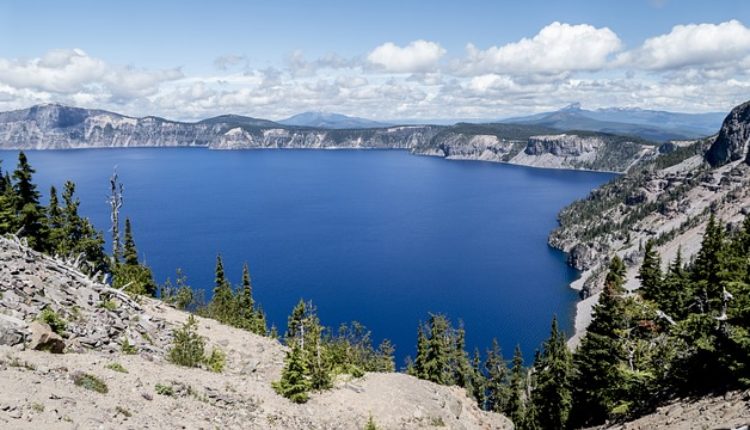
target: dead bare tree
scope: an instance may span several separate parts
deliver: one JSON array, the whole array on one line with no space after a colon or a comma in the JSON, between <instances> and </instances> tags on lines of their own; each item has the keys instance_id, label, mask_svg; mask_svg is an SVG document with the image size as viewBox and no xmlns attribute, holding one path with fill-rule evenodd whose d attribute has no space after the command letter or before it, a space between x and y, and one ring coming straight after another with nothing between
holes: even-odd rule
<instances>
[{"instance_id":1,"label":"dead bare tree","mask_svg":"<svg viewBox=\"0 0 750 430\"><path fill-rule=\"evenodd\" d=\"M121 253L121 248L119 226L119 211L123 204L123 196L124 188L119 179L117 171L115 166L113 174L110 179L110 188L111 194L107 201L111 209L111 228L110 230L112 234L112 259L115 264L119 261Z\"/></svg>"}]
</instances>

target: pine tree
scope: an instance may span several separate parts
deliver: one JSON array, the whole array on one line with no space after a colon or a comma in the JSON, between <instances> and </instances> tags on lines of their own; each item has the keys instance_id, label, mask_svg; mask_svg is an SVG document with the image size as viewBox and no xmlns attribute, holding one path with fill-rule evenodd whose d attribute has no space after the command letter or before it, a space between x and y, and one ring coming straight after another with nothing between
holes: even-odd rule
<instances>
[{"instance_id":1,"label":"pine tree","mask_svg":"<svg viewBox=\"0 0 750 430\"><path fill-rule=\"evenodd\" d=\"M520 346L517 345L515 349L510 376L510 380L508 398L504 412L507 417L511 419L516 426L521 426L524 420L526 414L525 397L526 380L525 371L523 367L523 357Z\"/></svg>"},{"instance_id":2,"label":"pine tree","mask_svg":"<svg viewBox=\"0 0 750 430\"><path fill-rule=\"evenodd\" d=\"M282 372L281 380L273 383L273 387L277 393L287 398L296 403L305 403L309 398L308 392L311 388L308 378L308 365L306 355L300 346L298 342L292 342L291 352L288 352L284 368Z\"/></svg>"},{"instance_id":3,"label":"pine tree","mask_svg":"<svg viewBox=\"0 0 750 430\"><path fill-rule=\"evenodd\" d=\"M232 323L236 318L235 299L230 282L226 279L221 255L217 255L215 273L215 283L213 291L213 296L209 305L209 315L213 318L223 323ZM128 257L127 222L126 225L125 252L126 262Z\"/></svg>"},{"instance_id":4,"label":"pine tree","mask_svg":"<svg viewBox=\"0 0 750 430\"><path fill-rule=\"evenodd\" d=\"M413 367L413 375L421 379L426 379L425 366L425 362L427 358L427 352L428 348L427 343L427 339L424 332L425 328L422 322L420 322L418 327L417 340L417 352Z\"/></svg>"},{"instance_id":5,"label":"pine tree","mask_svg":"<svg viewBox=\"0 0 750 430\"><path fill-rule=\"evenodd\" d=\"M262 331L258 323L253 296L252 285L248 266L246 262L243 266L242 283L239 291L237 295L238 318L240 327L258 334L265 335L265 326L263 326Z\"/></svg>"},{"instance_id":6,"label":"pine tree","mask_svg":"<svg viewBox=\"0 0 750 430\"><path fill-rule=\"evenodd\" d=\"M472 394L474 390L473 386L474 374L469 358L468 354L465 350L465 329L460 321L459 326L455 332L455 338L452 344L451 356L449 365L452 370L452 384L466 389L468 394Z\"/></svg>"},{"instance_id":7,"label":"pine tree","mask_svg":"<svg viewBox=\"0 0 750 430\"><path fill-rule=\"evenodd\" d=\"M451 383L451 375L449 363L451 352L449 326L447 319L442 315L434 314L430 316L429 325L429 336L427 340L427 350L424 363L424 379L440 384L445 385Z\"/></svg>"},{"instance_id":8,"label":"pine tree","mask_svg":"<svg viewBox=\"0 0 750 430\"><path fill-rule=\"evenodd\" d=\"M376 370L380 372L395 372L395 361L394 357L395 351L395 347L389 339L384 339L378 347L378 356L379 362L378 367Z\"/></svg>"},{"instance_id":9,"label":"pine tree","mask_svg":"<svg viewBox=\"0 0 750 430\"><path fill-rule=\"evenodd\" d=\"M660 307L664 304L668 297L663 291L661 265L661 259L655 248L655 243L651 238L646 242L644 258L638 276L641 282L640 292L645 299L653 301Z\"/></svg>"},{"instance_id":10,"label":"pine tree","mask_svg":"<svg viewBox=\"0 0 750 430\"><path fill-rule=\"evenodd\" d=\"M472 383L473 389L472 397L476 400L479 407L483 410L487 408L487 393L489 380L485 376L482 370L482 362L480 352L478 348L475 348L473 354L472 365L474 378Z\"/></svg>"},{"instance_id":11,"label":"pine tree","mask_svg":"<svg viewBox=\"0 0 750 430\"><path fill-rule=\"evenodd\" d=\"M56 248L55 245L60 243L63 238L63 224L64 222L61 209L60 208L56 188L51 185L50 192L49 203L47 207L47 212L49 231L49 240L52 248ZM51 251L56 251L56 249L51 249Z\"/></svg>"},{"instance_id":12,"label":"pine tree","mask_svg":"<svg viewBox=\"0 0 750 430\"><path fill-rule=\"evenodd\" d=\"M549 339L543 345L539 360L534 366L535 374L535 388L532 398L539 428L564 429L566 426L571 406L571 394L570 383L572 364L572 357L567 347L565 337L558 327L557 318L553 318Z\"/></svg>"},{"instance_id":13,"label":"pine tree","mask_svg":"<svg viewBox=\"0 0 750 430\"><path fill-rule=\"evenodd\" d=\"M308 358L309 367L310 385L312 389L319 390L325 390L332 386L331 370L331 365L327 350L322 343L322 327L311 303L306 306L306 316L303 322L305 328L304 339L304 348Z\"/></svg>"},{"instance_id":14,"label":"pine tree","mask_svg":"<svg viewBox=\"0 0 750 430\"><path fill-rule=\"evenodd\" d=\"M487 398L487 406L488 410L496 412L502 412L506 411L508 400L509 402L509 392L507 384L507 367L503 357L499 343L497 339L493 339L491 349L487 351L487 359L485 363L485 368L487 371L487 382L486 386Z\"/></svg>"},{"instance_id":15,"label":"pine tree","mask_svg":"<svg viewBox=\"0 0 750 430\"><path fill-rule=\"evenodd\" d=\"M17 219L17 226L21 231L21 235L26 237L30 246L35 249L41 251L46 250L48 237L45 214L43 209L39 203L39 193L36 188L36 186L32 181L32 177L35 170L30 166L26 157L22 150L18 157L18 165L12 176L15 180L14 189Z\"/></svg>"},{"instance_id":16,"label":"pine tree","mask_svg":"<svg viewBox=\"0 0 750 430\"><path fill-rule=\"evenodd\" d=\"M658 305L660 309L672 318L684 318L688 311L688 303L690 299L690 292L688 275L684 268L681 248L678 249L675 259L671 262L663 280L663 296L662 303Z\"/></svg>"},{"instance_id":17,"label":"pine tree","mask_svg":"<svg viewBox=\"0 0 750 430\"><path fill-rule=\"evenodd\" d=\"M694 283L694 294L700 309L704 313L710 312L712 308L716 306L720 300L721 284L720 274L722 271L722 264L724 241L724 227L718 223L712 212L707 223L700 250L697 255L691 271L691 276Z\"/></svg>"},{"instance_id":18,"label":"pine tree","mask_svg":"<svg viewBox=\"0 0 750 430\"><path fill-rule=\"evenodd\" d=\"M123 255L124 259L124 263L127 265L135 266L139 264L138 259L138 255L132 231L131 221L127 217L125 221L124 246L124 251Z\"/></svg>"},{"instance_id":19,"label":"pine tree","mask_svg":"<svg viewBox=\"0 0 750 430\"><path fill-rule=\"evenodd\" d=\"M598 303L594 308L592 321L578 349L574 355L575 371L572 384L573 403L570 420L573 427L597 424L603 422L617 403L617 390L623 385L622 376L616 367L624 359L620 334L626 327L624 316L624 306L622 297L624 280L624 264L616 255L611 261L605 281L605 286Z\"/></svg>"},{"instance_id":20,"label":"pine tree","mask_svg":"<svg viewBox=\"0 0 750 430\"><path fill-rule=\"evenodd\" d=\"M295 339L300 338L303 334L303 325L306 314L306 304L301 298L300 300L293 310L288 319L287 332L286 330L285 336L287 344L291 343Z\"/></svg>"}]
</instances>

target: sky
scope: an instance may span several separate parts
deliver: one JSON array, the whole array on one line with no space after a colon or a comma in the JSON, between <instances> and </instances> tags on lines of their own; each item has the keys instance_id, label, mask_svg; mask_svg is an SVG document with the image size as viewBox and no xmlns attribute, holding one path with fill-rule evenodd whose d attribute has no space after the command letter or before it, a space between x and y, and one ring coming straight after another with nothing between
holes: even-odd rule
<instances>
[{"instance_id":1,"label":"sky","mask_svg":"<svg viewBox=\"0 0 750 430\"><path fill-rule=\"evenodd\" d=\"M135 116L156 115L179 120L191 120L230 113L278 120L302 111L321 110L381 120L406 119L495 119L558 109L578 101L584 108L631 107L688 112L727 111L750 97L750 0L684 0L428 1L224 1L78 1L0 0L0 111L53 102L109 110Z\"/></svg>"}]
</instances>

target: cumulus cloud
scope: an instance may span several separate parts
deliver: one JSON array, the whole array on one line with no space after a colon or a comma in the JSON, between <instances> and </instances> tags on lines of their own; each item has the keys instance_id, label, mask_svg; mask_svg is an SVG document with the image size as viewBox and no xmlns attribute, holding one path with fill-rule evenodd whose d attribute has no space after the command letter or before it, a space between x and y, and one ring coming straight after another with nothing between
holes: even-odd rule
<instances>
[{"instance_id":1,"label":"cumulus cloud","mask_svg":"<svg viewBox=\"0 0 750 430\"><path fill-rule=\"evenodd\" d=\"M467 47L467 57L457 68L459 72L469 75L489 73L515 74L538 73L557 73L575 71L592 71L604 68L613 54L621 50L622 42L614 32L607 27L599 28L586 24L572 25L565 23L555 22L543 28L534 38L524 38L517 42L481 50L470 43Z\"/></svg>"},{"instance_id":2,"label":"cumulus cloud","mask_svg":"<svg viewBox=\"0 0 750 430\"><path fill-rule=\"evenodd\" d=\"M182 78L183 74L179 69L155 70L140 69L130 66L117 66L111 65L102 60L90 56L80 49L68 49L66 50L53 50L38 58L28 59L0 59L0 83L13 88L39 91L67 95L90 92L106 92L114 99L120 100L150 95L155 93L161 83Z\"/></svg>"},{"instance_id":3,"label":"cumulus cloud","mask_svg":"<svg viewBox=\"0 0 750 430\"><path fill-rule=\"evenodd\" d=\"M403 73L409 73L428 72L434 70L438 62L445 54L446 50L437 43L423 40L416 40L403 47L398 46L390 42L380 45L370 52L367 58L370 63L381 67L390 72Z\"/></svg>"},{"instance_id":4,"label":"cumulus cloud","mask_svg":"<svg viewBox=\"0 0 750 430\"><path fill-rule=\"evenodd\" d=\"M376 119L498 118L555 109L577 100L588 108L619 106L688 111L727 110L750 94L750 30L737 20L718 24L699 24L676 26L667 34L653 36L626 52L614 31L585 24L552 23L526 38L482 50L472 45L446 62L447 51L437 42L419 40L400 46L388 42L360 56L343 57L334 53L308 59L301 50L292 52L263 67L251 68L242 55L225 55L214 60L215 70L204 74L185 76L180 68L158 69L112 64L78 49L54 50L33 58L0 58L0 110L16 109L38 103L56 102L108 109L131 115L158 115L186 121L229 113L276 119L307 110L327 110Z\"/></svg>"},{"instance_id":5,"label":"cumulus cloud","mask_svg":"<svg viewBox=\"0 0 750 430\"><path fill-rule=\"evenodd\" d=\"M621 54L618 58L618 63L622 65L654 70L674 69L695 66L717 67L727 62L740 61L750 56L750 30L737 20L733 20L718 24L700 24L680 25L673 27L670 33L647 39L640 48Z\"/></svg>"}]
</instances>

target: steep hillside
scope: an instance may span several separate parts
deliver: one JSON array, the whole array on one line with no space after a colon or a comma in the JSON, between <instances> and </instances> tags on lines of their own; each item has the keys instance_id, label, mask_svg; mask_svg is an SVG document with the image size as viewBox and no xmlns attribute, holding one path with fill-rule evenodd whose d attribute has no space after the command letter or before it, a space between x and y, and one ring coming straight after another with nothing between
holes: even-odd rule
<instances>
[{"instance_id":1,"label":"steep hillside","mask_svg":"<svg viewBox=\"0 0 750 430\"><path fill-rule=\"evenodd\" d=\"M656 412L627 423L610 426L597 427L598 430L650 430L655 429L670 430L714 429L747 430L750 425L750 391L735 391L719 396L711 396L695 399L683 399L661 407Z\"/></svg>"},{"instance_id":2,"label":"steep hillside","mask_svg":"<svg viewBox=\"0 0 750 430\"><path fill-rule=\"evenodd\" d=\"M746 103L734 109L727 118L718 137L680 145L670 153L640 164L629 173L593 191L588 198L574 203L559 214L560 227L550 234L549 245L567 252L570 264L584 273L572 286L582 292L583 301L579 302L576 323L576 336L570 341L575 345L589 323L593 305L597 302L606 263L614 254L621 256L628 266L627 289L637 289L640 284L636 276L645 242L649 239L655 240L665 265L674 258L679 248L686 261L698 250L709 213L713 211L723 222L738 223L750 212L750 166L747 160L749 111L750 105Z\"/></svg>"},{"instance_id":3,"label":"steep hillside","mask_svg":"<svg viewBox=\"0 0 750 430\"><path fill-rule=\"evenodd\" d=\"M0 428L149 428L362 429L370 415L381 428L427 428L436 426L465 429L509 429L513 426L501 415L480 411L461 389L437 385L402 374L390 373L368 373L360 378L339 378L332 390L313 394L309 402L303 405L294 404L274 392L270 382L279 380L286 349L274 340L220 324L213 320L198 318L198 332L207 340L209 348L218 348L226 352L226 367L222 373L175 366L165 359L173 339L172 330L184 323L188 315L153 299L142 298L137 301L85 275L75 268L76 262L65 262L34 252L16 240L0 238L0 386ZM45 316L50 325L38 321Z\"/></svg>"},{"instance_id":4,"label":"steep hillside","mask_svg":"<svg viewBox=\"0 0 750 430\"><path fill-rule=\"evenodd\" d=\"M547 168L572 169L624 172L643 159L658 155L657 147L652 143L639 139L600 133L576 131L561 133L549 128L531 125L511 124L460 124L441 131L431 140L413 149L415 153L455 159L503 162L519 165Z\"/></svg>"}]
</instances>

